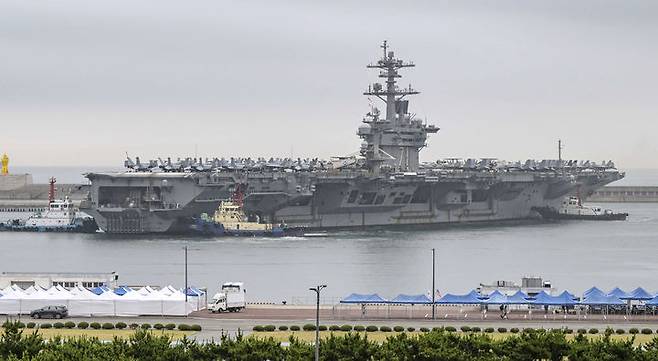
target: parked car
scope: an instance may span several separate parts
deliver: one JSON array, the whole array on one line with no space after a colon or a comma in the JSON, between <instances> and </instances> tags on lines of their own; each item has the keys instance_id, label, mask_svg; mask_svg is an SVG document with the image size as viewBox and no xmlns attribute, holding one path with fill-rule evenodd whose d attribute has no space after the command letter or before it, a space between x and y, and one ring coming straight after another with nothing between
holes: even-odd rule
<instances>
[{"instance_id":1,"label":"parked car","mask_svg":"<svg viewBox=\"0 0 658 361\"><path fill-rule=\"evenodd\" d=\"M68 309L64 306L47 306L33 311L29 314L33 318L54 318L59 319L64 318L68 316Z\"/></svg>"}]
</instances>

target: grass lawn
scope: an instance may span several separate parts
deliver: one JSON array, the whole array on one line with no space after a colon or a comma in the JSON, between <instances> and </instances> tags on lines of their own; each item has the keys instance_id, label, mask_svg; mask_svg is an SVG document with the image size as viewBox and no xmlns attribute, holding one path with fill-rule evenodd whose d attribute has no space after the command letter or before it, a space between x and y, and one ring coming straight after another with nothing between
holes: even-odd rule
<instances>
[{"instance_id":1,"label":"grass lawn","mask_svg":"<svg viewBox=\"0 0 658 361\"><path fill-rule=\"evenodd\" d=\"M133 330L120 330L116 329L108 330L98 329L100 330L90 329L54 329L23 329L23 334L26 335L30 334L36 330L40 335L46 339L52 338L56 336L60 336L64 338L68 338L84 336L97 338L101 340L111 340L115 337L126 338L130 337L135 331ZM189 336L197 333L192 331L164 330L149 330L152 334L157 336L162 335L166 335L170 336L174 339L180 339L184 336Z\"/></svg>"},{"instance_id":2,"label":"grass lawn","mask_svg":"<svg viewBox=\"0 0 658 361\"><path fill-rule=\"evenodd\" d=\"M248 337L267 338L271 337L280 342L287 342L292 334L301 341L311 342L315 342L315 331L275 331L271 332L251 332ZM358 332L361 334L367 334L369 340L381 343L388 337L394 336L398 332ZM654 334L650 335L636 334L634 344L639 345L647 342L658 336ZM340 337L348 332L339 331L320 331L320 338L328 337L332 333L336 336ZM496 332L487 334L494 339L503 339L515 335L512 333L501 333ZM614 340L623 340L630 339L633 335L627 334L619 335L615 334L610 336ZM588 338L603 337L603 334L586 334ZM414 336L422 334L422 332L406 332L407 335ZM572 339L576 335L571 334L566 335L567 339Z\"/></svg>"}]
</instances>

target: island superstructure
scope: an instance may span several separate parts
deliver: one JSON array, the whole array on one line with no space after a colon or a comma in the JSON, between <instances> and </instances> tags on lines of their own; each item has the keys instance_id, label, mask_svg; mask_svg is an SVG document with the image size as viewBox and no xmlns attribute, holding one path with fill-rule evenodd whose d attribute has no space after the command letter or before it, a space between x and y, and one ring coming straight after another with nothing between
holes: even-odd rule
<instances>
[{"instance_id":1,"label":"island superstructure","mask_svg":"<svg viewBox=\"0 0 658 361\"><path fill-rule=\"evenodd\" d=\"M576 194L587 196L600 187L623 177L611 161L599 163L561 159L540 161L508 162L491 159L448 159L425 163L419 162L419 152L425 147L428 134L437 133L439 129L417 118L409 112L409 97L419 93L411 87L399 88L400 71L415 65L397 58L384 41L382 57L367 67L379 70L379 77L385 79L385 84L373 83L363 94L381 99L385 105L385 115L373 106L356 133L363 141L359 156L336 157L330 160L277 158L222 158L206 159L196 158L153 160L146 162L126 160L126 172L90 173L86 175L91 182L89 197L80 205L83 210L94 217L100 228L109 233L137 233L186 232L196 217L203 213L212 214L223 201L231 198L237 188L244 191L244 212L267 223L284 223L292 227L304 227L310 229L327 229L413 225L430 225L478 222L496 222L536 217L533 207L558 207L566 197Z\"/></svg>"}]
</instances>

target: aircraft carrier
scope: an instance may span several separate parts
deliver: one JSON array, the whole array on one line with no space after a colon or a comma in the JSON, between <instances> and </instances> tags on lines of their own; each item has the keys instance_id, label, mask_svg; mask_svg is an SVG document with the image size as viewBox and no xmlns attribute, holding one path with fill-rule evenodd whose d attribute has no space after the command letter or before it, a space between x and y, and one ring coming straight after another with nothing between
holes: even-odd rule
<instances>
[{"instance_id":1,"label":"aircraft carrier","mask_svg":"<svg viewBox=\"0 0 658 361\"><path fill-rule=\"evenodd\" d=\"M114 173L90 173L85 176L91 181L89 196L81 205L81 210L93 216L102 230L109 233L185 233L194 219L203 213L212 214L222 200L231 198L237 189L244 190L244 212L263 221L313 229L335 229L413 225L430 225L478 222L497 222L537 217L533 207L559 207L564 197L575 195L587 196L599 188L624 176L611 161L598 163L563 159L519 162L507 162L494 159L448 159L425 163L419 162L419 151L425 147L428 134L437 133L439 129L415 117L409 110L409 97L419 93L415 89L398 87L400 71L415 65L397 58L384 41L382 58L366 67L378 71L382 81L370 85L363 94L380 99L386 107L383 115L375 106L365 116L357 134L363 141L360 151L355 155L329 159L219 158L210 159L192 158L143 161L127 159L125 172Z\"/></svg>"}]
</instances>

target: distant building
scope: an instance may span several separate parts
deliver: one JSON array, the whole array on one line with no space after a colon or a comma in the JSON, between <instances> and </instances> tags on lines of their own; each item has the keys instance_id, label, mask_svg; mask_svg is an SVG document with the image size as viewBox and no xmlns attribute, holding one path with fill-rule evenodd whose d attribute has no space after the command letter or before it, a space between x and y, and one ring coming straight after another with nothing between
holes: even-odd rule
<instances>
[{"instance_id":1,"label":"distant building","mask_svg":"<svg viewBox=\"0 0 658 361\"><path fill-rule=\"evenodd\" d=\"M658 186L606 186L594 191L592 195L587 198L587 201L592 202L658 202Z\"/></svg>"},{"instance_id":2,"label":"distant building","mask_svg":"<svg viewBox=\"0 0 658 361\"><path fill-rule=\"evenodd\" d=\"M110 288L116 288L118 285L118 275L116 272L106 273L71 273L67 272L63 273L11 272L2 272L0 275L0 290L12 285L16 285L26 290L29 286L39 286L46 289L58 285L68 289L78 286L91 288L93 287L106 286Z\"/></svg>"},{"instance_id":3,"label":"distant building","mask_svg":"<svg viewBox=\"0 0 658 361\"><path fill-rule=\"evenodd\" d=\"M552 286L551 282L547 280L545 282L541 277L531 276L527 276L522 278L520 286L515 282L502 280L496 281L491 284L485 284L481 283L477 289L480 294L485 295L491 294L492 292L497 291L510 296L519 291L521 291L530 296L534 296L543 291L553 296L556 290Z\"/></svg>"}]
</instances>

